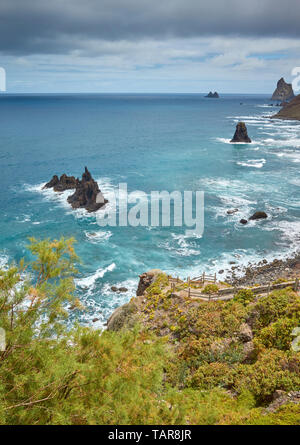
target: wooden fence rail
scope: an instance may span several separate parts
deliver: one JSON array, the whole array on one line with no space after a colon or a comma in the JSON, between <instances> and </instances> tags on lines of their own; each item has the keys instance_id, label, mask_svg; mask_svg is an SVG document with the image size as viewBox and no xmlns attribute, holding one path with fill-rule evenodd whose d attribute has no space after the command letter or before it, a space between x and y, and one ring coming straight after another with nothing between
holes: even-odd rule
<instances>
[{"instance_id":1,"label":"wooden fence rail","mask_svg":"<svg viewBox=\"0 0 300 445\"><path fill-rule=\"evenodd\" d=\"M265 293L269 294L271 291L286 288L291 286L296 293L299 289L299 279L297 278L293 281L284 282L276 284L270 283L266 285L253 287L229 287L217 290L219 291L212 295L203 294L201 289L197 289L191 288L191 284L198 283L199 285L200 281L199 280L195 281L195 279L191 280L190 281L189 277L186 283L182 281L185 285L187 282L188 287L184 289L181 289L182 292L186 292L189 297L195 297L206 300L211 301L221 299L229 299L233 298L236 293L240 291L249 289L255 294ZM171 285L173 290L175 290L175 283L173 278Z\"/></svg>"}]
</instances>

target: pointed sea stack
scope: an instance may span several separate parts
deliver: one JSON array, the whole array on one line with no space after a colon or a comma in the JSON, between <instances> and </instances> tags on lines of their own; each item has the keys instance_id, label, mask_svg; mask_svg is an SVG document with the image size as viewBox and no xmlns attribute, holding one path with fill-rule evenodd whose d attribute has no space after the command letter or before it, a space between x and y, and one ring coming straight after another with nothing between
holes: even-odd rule
<instances>
[{"instance_id":1,"label":"pointed sea stack","mask_svg":"<svg viewBox=\"0 0 300 445\"><path fill-rule=\"evenodd\" d=\"M247 132L247 128L244 122L239 122L236 127L236 130L233 139L229 142L237 142L242 143L240 142L247 143L251 143L251 139L249 137Z\"/></svg>"},{"instance_id":2,"label":"pointed sea stack","mask_svg":"<svg viewBox=\"0 0 300 445\"><path fill-rule=\"evenodd\" d=\"M77 179L77 181L75 193L68 197L68 201L74 209L81 208L85 208L89 212L93 212L98 210L105 205L108 201L104 198L102 193L99 188L97 183L92 177L86 166L85 166L85 171L82 176L81 180Z\"/></svg>"},{"instance_id":3,"label":"pointed sea stack","mask_svg":"<svg viewBox=\"0 0 300 445\"><path fill-rule=\"evenodd\" d=\"M274 92L272 96L271 100L277 100L283 102L288 101L294 98L295 96L293 90L292 85L285 82L284 78L282 78L277 82L277 87Z\"/></svg>"}]
</instances>

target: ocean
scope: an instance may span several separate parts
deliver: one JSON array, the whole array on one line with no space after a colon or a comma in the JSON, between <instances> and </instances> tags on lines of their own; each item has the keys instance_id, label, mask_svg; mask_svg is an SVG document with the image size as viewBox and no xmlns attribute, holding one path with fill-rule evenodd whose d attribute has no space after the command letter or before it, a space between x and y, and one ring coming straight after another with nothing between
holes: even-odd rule
<instances>
[{"instance_id":1,"label":"ocean","mask_svg":"<svg viewBox=\"0 0 300 445\"><path fill-rule=\"evenodd\" d=\"M44 238L73 237L77 240L76 250L81 259L80 273L76 279L77 294L87 309L80 317L81 323L91 323L92 318L100 318L93 326L101 327L115 308L128 301L135 293L139 274L153 268L158 268L182 278L198 276L204 271L211 273L230 268L229 262L235 261L240 264L289 255L300 246L300 176L300 126L298 122L272 120L268 117L277 112L278 106L270 107L269 95L222 95L220 99L206 99L203 94L176 94L10 95L0 95L1 136L0 145L1 168L0 219L0 267L23 257L30 258L27 248L28 237ZM42 186L55 174L81 175L87 165L104 195L118 188L118 183L127 183L128 191L141 190L148 194L154 190L204 191L205 201L204 213L205 225L203 237L187 236L185 227L98 227L95 215L82 210L72 210L66 201L69 191L59 195L51 190L42 190ZM252 144L229 144L239 120L246 122ZM257 210L263 210L269 215L268 219L250 222L244 226L238 222L242 218L247 218ZM127 292L113 293L110 286L127 287ZM238 207L239 213L228 216L226 210Z\"/></svg>"}]
</instances>

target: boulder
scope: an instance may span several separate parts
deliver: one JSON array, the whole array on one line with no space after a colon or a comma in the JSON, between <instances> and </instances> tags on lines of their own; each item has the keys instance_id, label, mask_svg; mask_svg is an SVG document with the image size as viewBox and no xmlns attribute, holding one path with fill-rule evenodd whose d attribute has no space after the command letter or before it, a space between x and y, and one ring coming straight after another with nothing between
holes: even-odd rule
<instances>
[{"instance_id":1,"label":"boulder","mask_svg":"<svg viewBox=\"0 0 300 445\"><path fill-rule=\"evenodd\" d=\"M284 405L293 403L294 404L299 404L300 402L300 391L291 391L288 393L282 390L276 390L273 395L273 399L270 405L266 408L266 412L274 412Z\"/></svg>"},{"instance_id":2,"label":"boulder","mask_svg":"<svg viewBox=\"0 0 300 445\"><path fill-rule=\"evenodd\" d=\"M247 220L243 218L240 220L240 223L244 225L247 224L248 220Z\"/></svg>"},{"instance_id":3,"label":"boulder","mask_svg":"<svg viewBox=\"0 0 300 445\"><path fill-rule=\"evenodd\" d=\"M238 122L235 133L231 141L229 142L237 142L241 143L242 142L247 143L251 143L251 139L249 137L247 132L247 128L244 122Z\"/></svg>"},{"instance_id":4,"label":"boulder","mask_svg":"<svg viewBox=\"0 0 300 445\"><path fill-rule=\"evenodd\" d=\"M251 327L246 323L242 323L239 330L238 334L238 338L244 343L250 342L253 338L253 333Z\"/></svg>"},{"instance_id":5,"label":"boulder","mask_svg":"<svg viewBox=\"0 0 300 445\"><path fill-rule=\"evenodd\" d=\"M86 166L85 166L85 171L82 176L81 180L77 179L75 193L68 197L68 201L74 209L81 208L85 208L89 212L93 212L98 210L105 205L108 201L104 199L96 181L92 177Z\"/></svg>"},{"instance_id":6,"label":"boulder","mask_svg":"<svg viewBox=\"0 0 300 445\"><path fill-rule=\"evenodd\" d=\"M204 97L208 98L219 98L219 94L215 91L213 94L211 91L208 93L209 94Z\"/></svg>"},{"instance_id":7,"label":"boulder","mask_svg":"<svg viewBox=\"0 0 300 445\"><path fill-rule=\"evenodd\" d=\"M294 94L293 90L292 85L285 82L284 78L282 78L277 82L277 87L274 92L272 96L271 100L288 101L294 98Z\"/></svg>"},{"instance_id":8,"label":"boulder","mask_svg":"<svg viewBox=\"0 0 300 445\"><path fill-rule=\"evenodd\" d=\"M227 210L227 214L230 215L231 215L239 211L239 209L235 208L237 209L233 209Z\"/></svg>"},{"instance_id":9,"label":"boulder","mask_svg":"<svg viewBox=\"0 0 300 445\"><path fill-rule=\"evenodd\" d=\"M107 329L113 331L118 331L123 328L129 328L133 326L137 320L137 313L138 309L135 303L130 302L122 306L117 308L109 318L107 322Z\"/></svg>"},{"instance_id":10,"label":"boulder","mask_svg":"<svg viewBox=\"0 0 300 445\"><path fill-rule=\"evenodd\" d=\"M243 345L243 358L242 362L245 363L251 363L255 357L255 347L253 341L251 340L252 341L245 342Z\"/></svg>"},{"instance_id":11,"label":"boulder","mask_svg":"<svg viewBox=\"0 0 300 445\"><path fill-rule=\"evenodd\" d=\"M119 290L119 292L126 292L129 290L125 287L120 287Z\"/></svg>"},{"instance_id":12,"label":"boulder","mask_svg":"<svg viewBox=\"0 0 300 445\"><path fill-rule=\"evenodd\" d=\"M265 212L261 211L258 211L254 213L249 219L249 220L253 220L264 219L268 218L268 216Z\"/></svg>"}]
</instances>

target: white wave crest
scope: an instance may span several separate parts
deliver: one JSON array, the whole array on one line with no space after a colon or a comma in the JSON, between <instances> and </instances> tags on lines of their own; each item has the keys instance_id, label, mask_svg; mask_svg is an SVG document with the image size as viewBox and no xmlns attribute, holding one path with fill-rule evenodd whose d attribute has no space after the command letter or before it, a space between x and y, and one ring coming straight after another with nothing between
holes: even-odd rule
<instances>
[{"instance_id":1,"label":"white wave crest","mask_svg":"<svg viewBox=\"0 0 300 445\"><path fill-rule=\"evenodd\" d=\"M240 165L246 167L258 168L262 168L266 162L266 161L263 157L262 159L256 160L248 160L245 162L237 162L237 165Z\"/></svg>"},{"instance_id":2,"label":"white wave crest","mask_svg":"<svg viewBox=\"0 0 300 445\"><path fill-rule=\"evenodd\" d=\"M104 268L101 268L97 269L95 273L84 278L78 279L75 280L76 285L82 288L92 288L94 287L96 282L99 278L103 278L103 277L107 272L111 272L115 269L116 265L117 264L113 263L103 269Z\"/></svg>"}]
</instances>

